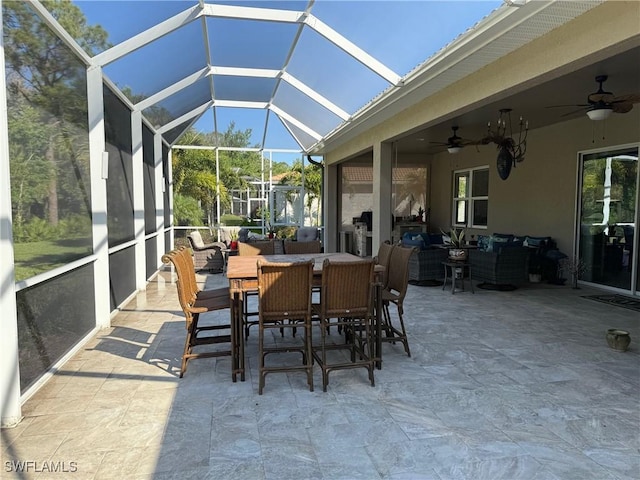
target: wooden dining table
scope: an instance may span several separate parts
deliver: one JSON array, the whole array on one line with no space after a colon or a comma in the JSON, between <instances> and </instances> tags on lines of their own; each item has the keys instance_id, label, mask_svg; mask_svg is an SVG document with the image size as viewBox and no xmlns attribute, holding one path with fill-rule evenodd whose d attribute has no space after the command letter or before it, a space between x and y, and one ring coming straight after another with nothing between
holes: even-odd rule
<instances>
[{"instance_id":1,"label":"wooden dining table","mask_svg":"<svg viewBox=\"0 0 640 480\"><path fill-rule=\"evenodd\" d=\"M316 253L314 254L290 254L238 256L229 257L226 274L229 280L231 321L233 325L232 332L232 382L236 381L239 374L241 381L245 381L245 362L243 325L244 293L258 290L257 272L257 263L259 259L271 262L299 262L313 260L314 286L320 287L324 259L329 259L333 262L342 262L365 261L362 257L347 253ZM381 319L382 315L381 288L381 281L385 268L380 265L375 265L375 271L376 275L374 287L374 329L375 333L374 352L374 358L377 369L381 368Z\"/></svg>"}]
</instances>

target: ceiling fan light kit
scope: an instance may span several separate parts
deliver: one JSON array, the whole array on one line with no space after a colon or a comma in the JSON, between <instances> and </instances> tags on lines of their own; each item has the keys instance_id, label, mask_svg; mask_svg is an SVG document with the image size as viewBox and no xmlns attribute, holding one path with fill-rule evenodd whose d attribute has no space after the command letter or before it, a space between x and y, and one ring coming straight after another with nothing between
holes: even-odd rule
<instances>
[{"instance_id":1,"label":"ceiling fan light kit","mask_svg":"<svg viewBox=\"0 0 640 480\"><path fill-rule=\"evenodd\" d=\"M464 139L457 135L458 126L455 125L451 127L453 135L447 139L447 142L430 142L430 143L446 147L448 152L451 154L457 154L462 150L464 146L468 145L477 144L477 142L470 140Z\"/></svg>"},{"instance_id":2,"label":"ceiling fan light kit","mask_svg":"<svg viewBox=\"0 0 640 480\"><path fill-rule=\"evenodd\" d=\"M602 108L598 108L587 111L587 115L591 121L599 121L606 120L610 116L613 111L613 109L609 107Z\"/></svg>"}]
</instances>

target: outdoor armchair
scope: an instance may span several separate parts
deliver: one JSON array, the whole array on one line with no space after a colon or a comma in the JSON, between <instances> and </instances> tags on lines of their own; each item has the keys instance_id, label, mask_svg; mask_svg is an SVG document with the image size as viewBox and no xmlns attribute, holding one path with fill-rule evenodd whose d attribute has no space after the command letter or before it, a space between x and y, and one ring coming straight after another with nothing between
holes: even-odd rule
<instances>
[{"instance_id":1,"label":"outdoor armchair","mask_svg":"<svg viewBox=\"0 0 640 480\"><path fill-rule=\"evenodd\" d=\"M226 245L221 242L216 242L209 244L204 244L201 234L197 231L193 231L187 236L193 253L193 261L196 270L207 270L218 273L222 272L224 268L224 261L223 250L226 249Z\"/></svg>"}]
</instances>

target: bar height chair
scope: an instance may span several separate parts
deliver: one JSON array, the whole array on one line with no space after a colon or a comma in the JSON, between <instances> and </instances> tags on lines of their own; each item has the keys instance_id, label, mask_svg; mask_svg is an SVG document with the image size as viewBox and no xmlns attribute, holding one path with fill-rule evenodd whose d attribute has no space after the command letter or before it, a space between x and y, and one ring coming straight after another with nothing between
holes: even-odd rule
<instances>
[{"instance_id":1,"label":"bar height chair","mask_svg":"<svg viewBox=\"0 0 640 480\"><path fill-rule=\"evenodd\" d=\"M272 255L275 253L274 242L268 241L244 242L239 241L238 244L238 256ZM249 317L257 317L259 312L254 310L250 311L248 309L248 299L251 297L257 297L257 292L253 291L243 292L243 299L244 311L242 312L243 316L243 321L245 333L245 339L249 339L249 331L251 326L258 324L258 320L249 320Z\"/></svg>"},{"instance_id":2,"label":"bar height chair","mask_svg":"<svg viewBox=\"0 0 640 480\"><path fill-rule=\"evenodd\" d=\"M176 272L177 280L176 284L179 302L185 316L185 320L187 333L181 361L180 378L182 378L187 369L188 361L194 358L201 358L227 356L232 356L232 339L234 332L231 323L207 325L200 325L200 314L230 308L230 300L228 288L217 290L207 290L208 294L198 296L197 285L191 279L192 274L190 270L194 268L189 252L180 248L162 255L162 262L173 264ZM216 345L218 344L229 344L228 348L222 350L218 349L202 352L194 352L195 347L206 345Z\"/></svg>"},{"instance_id":3,"label":"bar height chair","mask_svg":"<svg viewBox=\"0 0 640 480\"><path fill-rule=\"evenodd\" d=\"M406 331L403 318L403 302L407 291L409 272L409 261L414 249L413 247L394 246L390 254L388 265L386 272L386 285L381 291L381 296L383 313L382 324L382 330L385 334L381 337L381 341L393 343L402 342L406 353L410 357L411 355ZM396 306L398 318L399 326L395 326L392 322L389 308L392 303Z\"/></svg>"},{"instance_id":4,"label":"bar height chair","mask_svg":"<svg viewBox=\"0 0 640 480\"><path fill-rule=\"evenodd\" d=\"M257 266L259 309L259 395L263 393L266 374L274 372L291 372L302 371L306 373L310 391L313 391L313 365L311 335L311 288L313 280L313 261L300 262L272 263L259 259ZM266 334L274 329L296 328L302 325L304 333L303 339L287 340L279 344L267 345ZM298 352L302 354L302 363L266 366L266 355L289 353Z\"/></svg>"},{"instance_id":5,"label":"bar height chair","mask_svg":"<svg viewBox=\"0 0 640 480\"><path fill-rule=\"evenodd\" d=\"M320 345L314 345L313 354L322 371L323 391L326 392L329 379L329 373L334 370L360 368L366 368L372 386L375 385L374 377L373 332L372 318L373 306L374 260L349 262L335 262L325 259L323 263L320 297L320 304L313 304L313 315L319 319L321 336ZM328 343L327 337L329 329L333 324L344 331L345 343ZM346 350L349 355L349 361L340 356L328 356L329 350Z\"/></svg>"}]
</instances>

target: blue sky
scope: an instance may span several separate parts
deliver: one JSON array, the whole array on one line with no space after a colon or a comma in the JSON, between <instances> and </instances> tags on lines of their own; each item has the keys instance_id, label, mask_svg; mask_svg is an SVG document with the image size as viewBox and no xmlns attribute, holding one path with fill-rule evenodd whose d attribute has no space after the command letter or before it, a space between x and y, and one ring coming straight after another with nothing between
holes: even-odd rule
<instances>
[{"instance_id":1,"label":"blue sky","mask_svg":"<svg viewBox=\"0 0 640 480\"><path fill-rule=\"evenodd\" d=\"M423 1L354 1L316 0L311 13L401 76L409 72L501 5L502 1ZM307 27L286 70L350 113L358 109L390 85L353 60ZM120 86L129 85L134 91L150 94L203 67L204 50L200 25L194 24L158 42L155 51L147 47L105 68L106 74ZM286 56L290 39L295 33L295 25L263 24L256 36L245 35L234 20L208 19L207 23L212 41L210 46L214 60L225 66L232 61L241 62L237 65L276 69ZM75 0L90 24L100 24L109 34L109 42L117 44L196 4L194 0L162 0L131 1ZM262 141L265 112L235 109L231 112L220 112L218 128L225 131L232 115L238 129L252 128L254 144ZM275 116L271 114L268 135L271 145L283 148L297 148L296 144ZM296 113L297 98L283 96L282 101L299 117L313 117L320 122L318 128L326 130L333 119L329 116L321 122L321 112L301 106ZM308 2L260 1L244 2L231 1L223 3L302 11ZM212 131L212 115L208 114L195 125L201 131ZM179 37L183 45L171 52L171 47ZM248 31L254 25L243 25Z\"/></svg>"}]
</instances>

